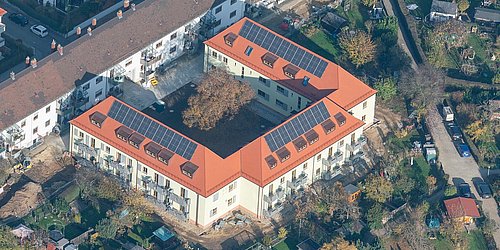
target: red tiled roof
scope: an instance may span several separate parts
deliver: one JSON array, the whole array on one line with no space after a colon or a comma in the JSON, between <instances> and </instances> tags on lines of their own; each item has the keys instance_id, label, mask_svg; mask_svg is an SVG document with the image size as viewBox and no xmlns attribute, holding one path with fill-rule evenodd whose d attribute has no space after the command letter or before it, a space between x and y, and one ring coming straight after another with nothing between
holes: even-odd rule
<instances>
[{"instance_id":1,"label":"red tiled roof","mask_svg":"<svg viewBox=\"0 0 500 250\"><path fill-rule=\"evenodd\" d=\"M5 9L1 8L0 9L0 16L2 16L6 14L7 12Z\"/></svg>"},{"instance_id":2,"label":"red tiled roof","mask_svg":"<svg viewBox=\"0 0 500 250\"><path fill-rule=\"evenodd\" d=\"M449 216L452 218L459 218L465 216L476 218L480 217L480 215L476 204L474 200L470 198L467 198L459 197L457 198L450 199L444 201L445 206Z\"/></svg>"},{"instance_id":3,"label":"red tiled roof","mask_svg":"<svg viewBox=\"0 0 500 250\"><path fill-rule=\"evenodd\" d=\"M343 108L347 110L376 93L377 92L365 84L337 65L325 59L311 51L289 40L292 44L321 58L328 63L326 69L320 78L302 69L299 70L294 80L284 75L283 68L290 63L282 58L278 58L274 64L273 68L263 65L262 58L269 51L250 41L239 35L233 42L231 47L224 42L224 37L230 33L238 34L244 23L248 21L270 32L279 37L283 37L282 36L255 22L248 18L244 18L204 43L237 60L243 64L298 93L303 95L312 100L317 101L326 96ZM252 53L248 56L244 53L248 46L253 48ZM308 86L303 86L303 80L306 76L310 78Z\"/></svg>"}]
</instances>

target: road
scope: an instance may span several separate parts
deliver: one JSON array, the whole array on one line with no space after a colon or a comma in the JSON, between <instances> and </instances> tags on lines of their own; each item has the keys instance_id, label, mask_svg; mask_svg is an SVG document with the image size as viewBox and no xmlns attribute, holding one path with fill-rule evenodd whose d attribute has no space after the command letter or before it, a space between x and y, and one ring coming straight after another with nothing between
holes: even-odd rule
<instances>
[{"instance_id":1,"label":"road","mask_svg":"<svg viewBox=\"0 0 500 250\"><path fill-rule=\"evenodd\" d=\"M496 201L493 198L485 199L480 198L472 181L482 177L481 172L484 174L480 169L473 157L464 158L459 156L447 131L440 115L436 108L433 108L429 113L427 118L428 126L439 152L439 159L443 166L444 172L450 175L449 182L456 185L463 182L467 182L471 187L473 194L481 203L484 214L495 221L498 227L500 225L500 218L498 214ZM492 234L498 247L500 245L500 231L497 226L497 230Z\"/></svg>"}]
</instances>

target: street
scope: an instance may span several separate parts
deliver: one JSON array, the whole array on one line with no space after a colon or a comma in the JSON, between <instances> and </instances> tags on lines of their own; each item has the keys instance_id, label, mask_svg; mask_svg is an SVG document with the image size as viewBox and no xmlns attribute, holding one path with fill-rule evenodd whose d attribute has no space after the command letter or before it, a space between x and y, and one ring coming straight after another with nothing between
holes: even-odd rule
<instances>
[{"instance_id":1,"label":"street","mask_svg":"<svg viewBox=\"0 0 500 250\"><path fill-rule=\"evenodd\" d=\"M466 182L471 186L471 190L473 194L481 203L484 214L495 221L498 227L500 224L500 218L497 209L497 205L494 198L486 199L482 199L478 194L473 182L479 178L483 178L480 172L485 173L485 171L480 171L479 167L473 157L460 157L448 133L442 120L441 116L436 108L432 108L429 112L427 119L429 129L432 135L439 152L439 160L442 164L444 172L449 175L449 183L457 185L462 182ZM500 232L497 228L493 235L496 243L500 246Z\"/></svg>"}]
</instances>

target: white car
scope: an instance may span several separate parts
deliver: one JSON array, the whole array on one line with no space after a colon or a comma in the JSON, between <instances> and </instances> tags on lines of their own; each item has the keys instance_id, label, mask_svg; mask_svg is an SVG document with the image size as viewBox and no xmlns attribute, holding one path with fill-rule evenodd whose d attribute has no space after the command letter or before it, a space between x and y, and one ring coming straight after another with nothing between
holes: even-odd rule
<instances>
[{"instance_id":1,"label":"white car","mask_svg":"<svg viewBox=\"0 0 500 250\"><path fill-rule=\"evenodd\" d=\"M48 29L41 25L32 25L30 29L33 33L43 38L44 37L48 35Z\"/></svg>"}]
</instances>

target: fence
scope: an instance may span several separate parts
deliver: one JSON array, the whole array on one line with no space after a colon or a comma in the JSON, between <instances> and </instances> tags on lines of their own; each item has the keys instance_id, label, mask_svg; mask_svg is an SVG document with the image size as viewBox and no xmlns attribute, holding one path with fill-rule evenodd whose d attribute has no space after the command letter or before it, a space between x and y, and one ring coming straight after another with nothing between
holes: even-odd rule
<instances>
[{"instance_id":1,"label":"fence","mask_svg":"<svg viewBox=\"0 0 500 250\"><path fill-rule=\"evenodd\" d=\"M113 12L115 12L122 7L123 7L123 0L122 0L99 13L76 26L70 31L68 33L64 34L65 39L66 38L75 34L78 26L79 27L80 27L82 31L85 31L87 26L90 26L92 22L92 19L96 19L98 23L102 19L108 15Z\"/></svg>"}]
</instances>

